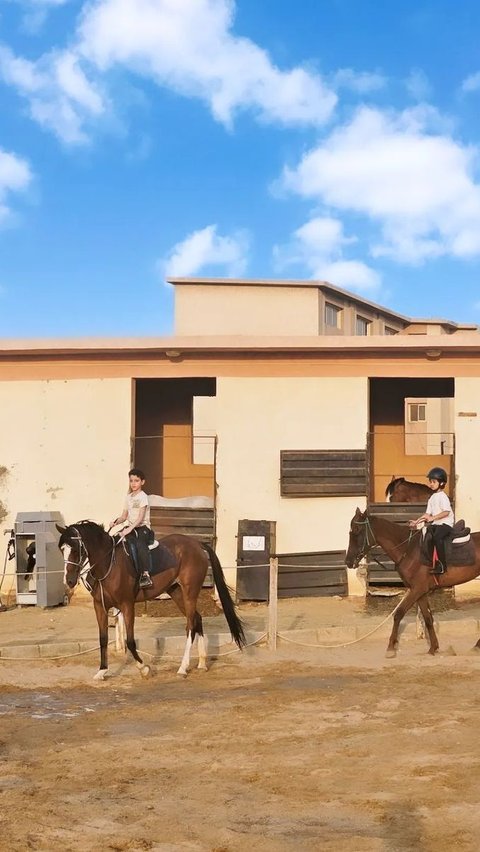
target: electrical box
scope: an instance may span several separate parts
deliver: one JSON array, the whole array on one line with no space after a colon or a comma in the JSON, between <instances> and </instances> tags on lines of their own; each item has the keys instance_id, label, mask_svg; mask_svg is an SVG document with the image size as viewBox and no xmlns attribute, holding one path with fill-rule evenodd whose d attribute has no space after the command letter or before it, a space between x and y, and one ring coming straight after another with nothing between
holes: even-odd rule
<instances>
[{"instance_id":1,"label":"electrical box","mask_svg":"<svg viewBox=\"0 0 480 852\"><path fill-rule=\"evenodd\" d=\"M269 596L269 559L276 551L276 522L263 520L239 520L238 525L237 548L237 600L248 600L267 601Z\"/></svg>"},{"instance_id":2,"label":"electrical box","mask_svg":"<svg viewBox=\"0 0 480 852\"><path fill-rule=\"evenodd\" d=\"M36 605L42 607L50 607L69 602L64 583L64 558L58 547L59 535L55 524L65 525L61 512L19 512L16 517L14 528L16 563L16 601L18 605Z\"/></svg>"}]
</instances>

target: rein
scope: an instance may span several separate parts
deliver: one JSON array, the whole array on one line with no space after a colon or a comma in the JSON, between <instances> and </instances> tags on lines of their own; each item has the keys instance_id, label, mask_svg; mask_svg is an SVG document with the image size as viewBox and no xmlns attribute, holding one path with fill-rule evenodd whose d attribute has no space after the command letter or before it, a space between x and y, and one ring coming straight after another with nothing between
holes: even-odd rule
<instances>
[{"instance_id":1,"label":"rein","mask_svg":"<svg viewBox=\"0 0 480 852\"><path fill-rule=\"evenodd\" d=\"M358 556L358 561L367 556L370 551L376 546L380 546L376 538L370 522L370 518L368 517L363 521L355 521L356 524L365 526L365 538L360 552ZM405 550L400 558L394 563L396 567L402 560L406 554L408 547L413 536L419 533L419 531L414 532L410 530L408 537L397 544L394 544L395 548L400 547L404 544L406 544ZM383 563L373 555L372 559L385 570L386 569Z\"/></svg>"}]
</instances>

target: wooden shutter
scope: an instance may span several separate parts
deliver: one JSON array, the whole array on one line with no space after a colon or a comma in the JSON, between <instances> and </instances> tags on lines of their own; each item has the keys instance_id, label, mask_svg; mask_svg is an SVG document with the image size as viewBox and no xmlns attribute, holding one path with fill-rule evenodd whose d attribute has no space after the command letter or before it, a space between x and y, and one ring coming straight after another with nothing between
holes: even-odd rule
<instances>
[{"instance_id":1,"label":"wooden shutter","mask_svg":"<svg viewBox=\"0 0 480 852\"><path fill-rule=\"evenodd\" d=\"M280 480L282 496L297 497L326 496L364 496L366 492L366 450L311 450L301 451L283 450L281 454L280 461L281 471Z\"/></svg>"}]
</instances>

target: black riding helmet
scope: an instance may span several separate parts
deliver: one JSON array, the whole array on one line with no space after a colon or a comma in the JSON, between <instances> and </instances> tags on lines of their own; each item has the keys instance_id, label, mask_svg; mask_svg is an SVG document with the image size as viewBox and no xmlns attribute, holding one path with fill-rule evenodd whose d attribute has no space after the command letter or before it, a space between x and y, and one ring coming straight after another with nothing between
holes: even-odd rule
<instances>
[{"instance_id":1,"label":"black riding helmet","mask_svg":"<svg viewBox=\"0 0 480 852\"><path fill-rule=\"evenodd\" d=\"M442 484L446 484L448 479L447 474L445 470L439 467L435 467L431 469L427 475L427 479L432 480L436 480Z\"/></svg>"}]
</instances>

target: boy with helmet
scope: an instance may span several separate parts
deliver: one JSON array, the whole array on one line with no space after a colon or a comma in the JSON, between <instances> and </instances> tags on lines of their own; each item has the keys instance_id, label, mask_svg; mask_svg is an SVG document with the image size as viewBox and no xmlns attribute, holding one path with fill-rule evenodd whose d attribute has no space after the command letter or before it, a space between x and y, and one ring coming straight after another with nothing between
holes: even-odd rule
<instances>
[{"instance_id":1,"label":"boy with helmet","mask_svg":"<svg viewBox=\"0 0 480 852\"><path fill-rule=\"evenodd\" d=\"M445 470L439 467L433 467L427 475L430 487L433 492L428 501L425 513L416 520L410 522L410 527L416 527L421 521L430 524L434 544L438 557L432 570L433 574L443 574L447 569L445 547L445 540L451 533L454 522L454 517L450 501L444 490L448 478Z\"/></svg>"}]
</instances>

